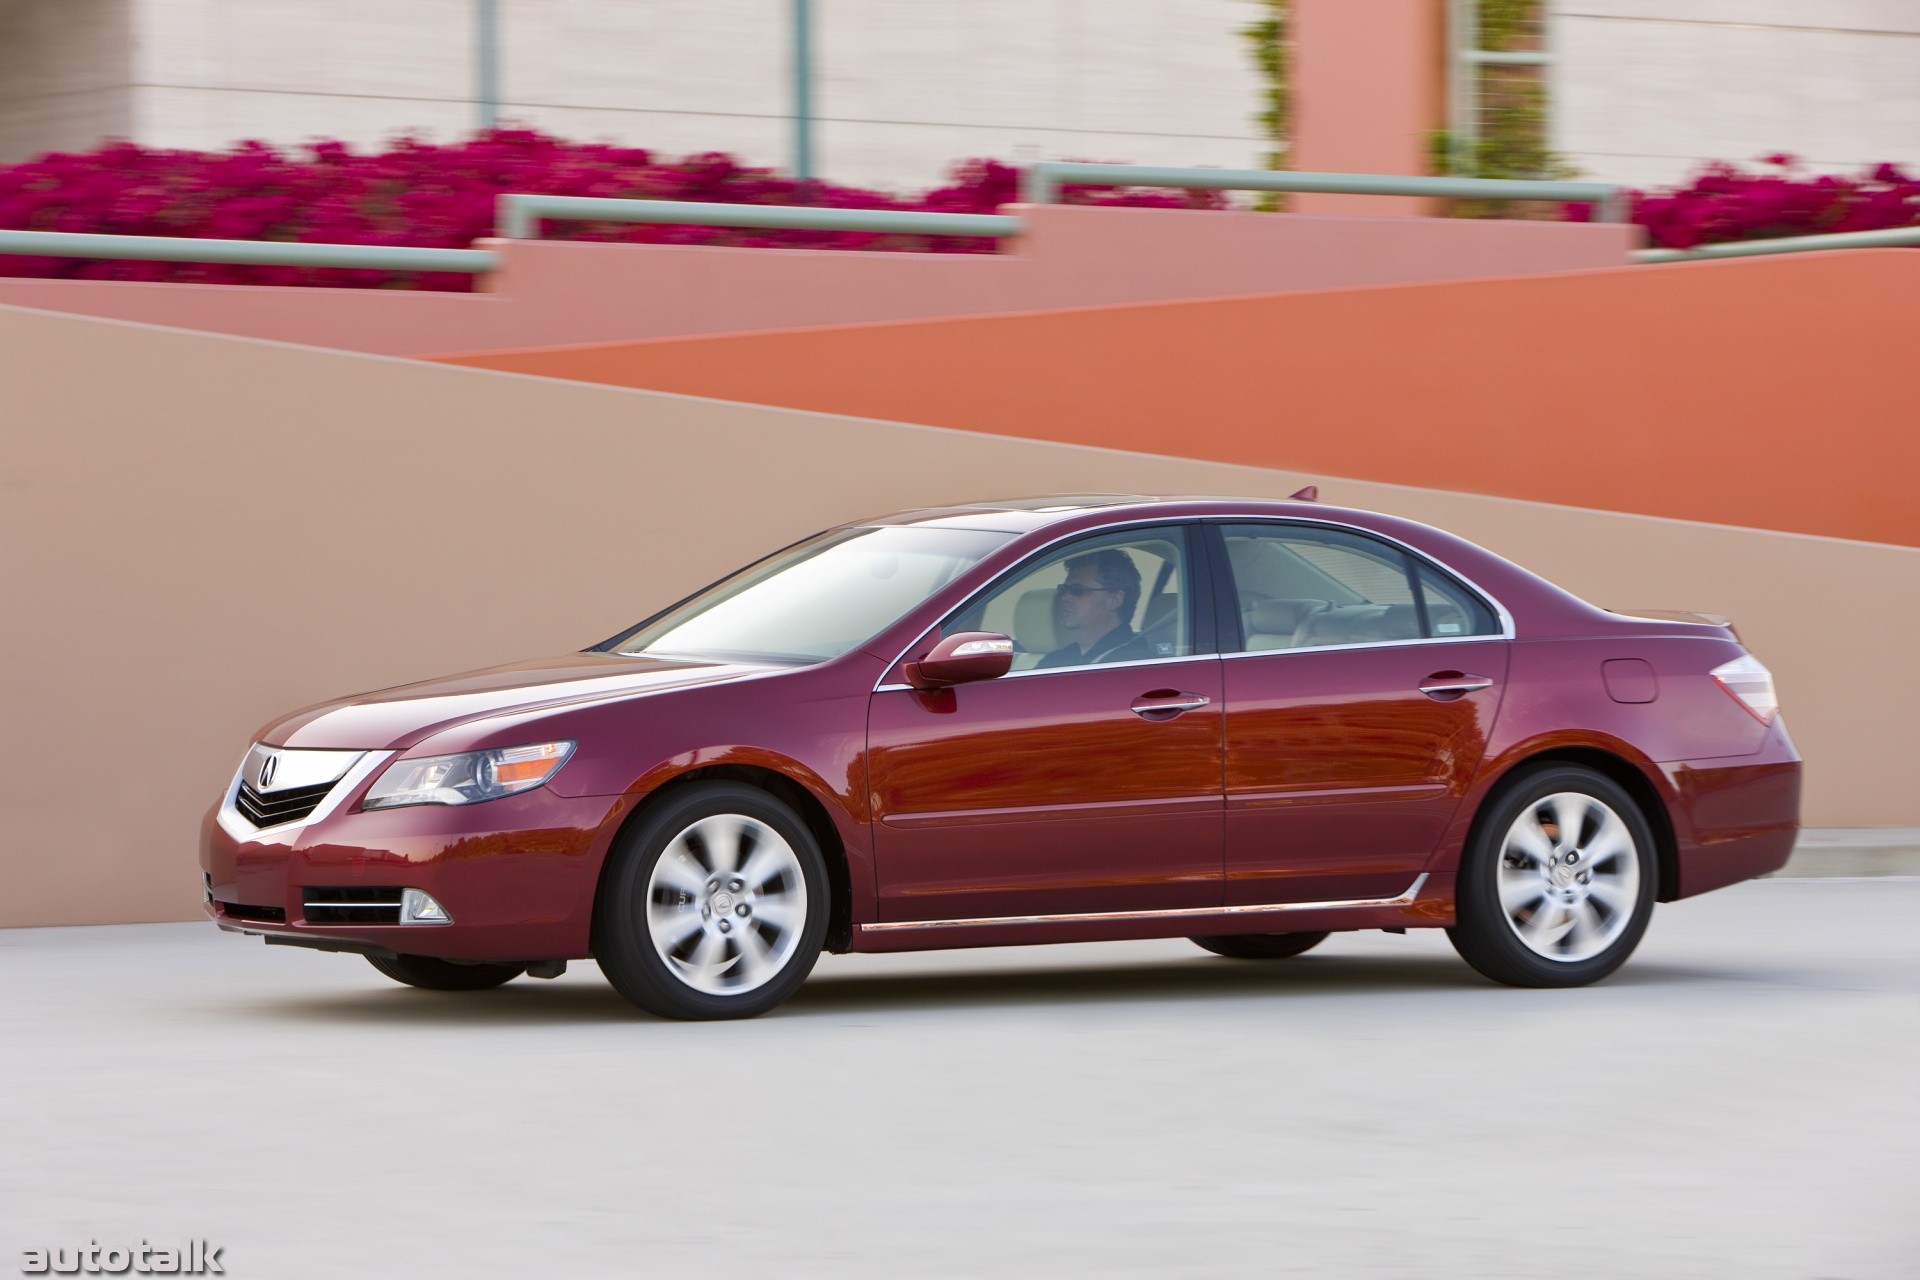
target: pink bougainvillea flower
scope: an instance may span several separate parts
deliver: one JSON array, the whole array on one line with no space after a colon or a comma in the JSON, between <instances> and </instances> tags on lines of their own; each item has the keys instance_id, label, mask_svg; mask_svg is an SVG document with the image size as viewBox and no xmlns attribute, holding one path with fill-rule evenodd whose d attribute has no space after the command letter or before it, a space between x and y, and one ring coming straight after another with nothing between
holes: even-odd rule
<instances>
[{"instance_id":1,"label":"pink bougainvillea flower","mask_svg":"<svg viewBox=\"0 0 1920 1280\"><path fill-rule=\"evenodd\" d=\"M301 242L463 247L494 232L496 197L506 192L988 214L1019 201L1021 170L1001 161L977 157L952 165L945 184L912 196L817 181L802 182L717 151L674 158L645 148L571 142L530 129L500 128L445 145L406 135L376 151L360 152L341 141L321 141L296 154L254 139L217 154L109 143L89 153L50 153L0 170L0 228ZM1797 177L1795 158L1783 153L1765 158L1772 171L1750 174L1728 164L1710 165L1687 186L1658 194L1634 193L1633 215L1656 245L1684 247L1730 239L1920 225L1920 181L1888 163L1863 178ZM0 255L0 275L466 291L475 285L467 274L91 261ZM869 252L984 253L998 246L989 238L553 221L541 228L548 238L646 244L717 245ZM1225 194L1074 185L1061 192L1066 203L1168 209L1228 208ZM1568 218L1590 218L1587 206L1568 206Z\"/></svg>"}]
</instances>

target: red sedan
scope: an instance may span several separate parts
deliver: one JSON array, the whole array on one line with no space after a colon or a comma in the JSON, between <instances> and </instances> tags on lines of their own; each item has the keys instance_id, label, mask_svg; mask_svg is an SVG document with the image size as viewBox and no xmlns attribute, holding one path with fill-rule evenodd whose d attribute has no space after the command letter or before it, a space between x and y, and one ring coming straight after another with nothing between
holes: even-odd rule
<instances>
[{"instance_id":1,"label":"red sedan","mask_svg":"<svg viewBox=\"0 0 1920 1280\"><path fill-rule=\"evenodd\" d=\"M1490 979L1525 986L1577 986L1607 976L1632 953L1659 902L1699 893L1780 868L1797 833L1800 762L1778 713L1771 676L1721 620L1694 615L1627 616L1598 609L1468 541L1395 517L1298 502L1093 497L993 503L914 512L842 526L791 546L588 650L366 694L296 712L264 727L202 831L207 909L221 927L282 943L361 953L392 979L436 990L479 990L588 957L641 1009L685 1019L757 1015L794 993L820 953L1184 936L1220 956L1266 961L1304 953L1334 931L1444 927L1463 958Z\"/></svg>"}]
</instances>

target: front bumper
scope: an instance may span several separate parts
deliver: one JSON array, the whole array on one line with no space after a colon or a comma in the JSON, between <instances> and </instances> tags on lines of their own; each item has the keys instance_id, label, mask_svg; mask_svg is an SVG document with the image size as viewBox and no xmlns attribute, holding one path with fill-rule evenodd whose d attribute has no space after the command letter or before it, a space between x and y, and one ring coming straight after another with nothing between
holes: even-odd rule
<instances>
[{"instance_id":1,"label":"front bumper","mask_svg":"<svg viewBox=\"0 0 1920 1280\"><path fill-rule=\"evenodd\" d=\"M202 825L201 862L208 915L223 929L262 935L274 941L478 961L533 961L589 957L593 901L601 864L631 801L624 796L567 798L544 788L466 807L430 805L357 813L351 801L305 824L271 828L243 837L226 801L208 813ZM316 910L326 923L308 920L309 898L365 900L389 895L373 892L308 894L308 890L401 890L423 890L445 907L452 923L339 923L340 911Z\"/></svg>"}]
</instances>

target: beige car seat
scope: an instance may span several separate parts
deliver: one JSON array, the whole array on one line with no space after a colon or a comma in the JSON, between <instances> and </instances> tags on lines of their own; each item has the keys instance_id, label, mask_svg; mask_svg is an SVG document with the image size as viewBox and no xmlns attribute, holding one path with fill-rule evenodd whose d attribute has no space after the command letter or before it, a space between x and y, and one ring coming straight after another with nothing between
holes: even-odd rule
<instances>
[{"instance_id":1,"label":"beige car seat","mask_svg":"<svg viewBox=\"0 0 1920 1280\"><path fill-rule=\"evenodd\" d=\"M1288 648L1295 646L1297 632L1306 619L1330 609L1330 603L1324 600L1295 599L1259 601L1243 611L1242 618L1246 649L1252 651Z\"/></svg>"},{"instance_id":2,"label":"beige car seat","mask_svg":"<svg viewBox=\"0 0 1920 1280\"><path fill-rule=\"evenodd\" d=\"M1180 655L1185 652L1183 630L1183 616L1180 596L1174 592L1163 592L1147 602L1139 629L1154 655L1159 657Z\"/></svg>"},{"instance_id":3,"label":"beige car seat","mask_svg":"<svg viewBox=\"0 0 1920 1280\"><path fill-rule=\"evenodd\" d=\"M1059 647L1054 625L1054 609L1055 593L1051 588L1044 587L1023 591L1016 602L1013 620L1013 637L1016 642L1014 669L1028 669L1037 664L1041 657Z\"/></svg>"},{"instance_id":4,"label":"beige car seat","mask_svg":"<svg viewBox=\"0 0 1920 1280\"><path fill-rule=\"evenodd\" d=\"M1412 604L1358 605L1332 609L1309 616L1299 626L1294 637L1294 647L1315 647L1419 638L1417 612Z\"/></svg>"}]
</instances>

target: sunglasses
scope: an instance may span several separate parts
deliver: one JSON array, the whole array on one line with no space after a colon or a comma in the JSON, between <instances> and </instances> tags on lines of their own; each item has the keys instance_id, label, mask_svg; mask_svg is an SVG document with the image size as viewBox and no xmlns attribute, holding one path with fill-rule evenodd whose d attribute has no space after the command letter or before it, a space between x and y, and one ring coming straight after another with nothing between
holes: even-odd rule
<instances>
[{"instance_id":1,"label":"sunglasses","mask_svg":"<svg viewBox=\"0 0 1920 1280\"><path fill-rule=\"evenodd\" d=\"M1100 586L1091 586L1079 583L1063 583L1056 586L1056 593L1077 599L1090 593L1104 591L1112 591L1117 589Z\"/></svg>"}]
</instances>

